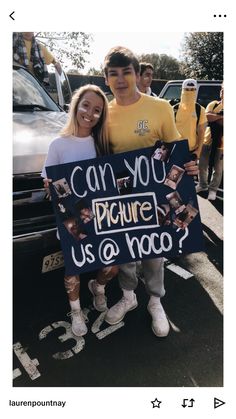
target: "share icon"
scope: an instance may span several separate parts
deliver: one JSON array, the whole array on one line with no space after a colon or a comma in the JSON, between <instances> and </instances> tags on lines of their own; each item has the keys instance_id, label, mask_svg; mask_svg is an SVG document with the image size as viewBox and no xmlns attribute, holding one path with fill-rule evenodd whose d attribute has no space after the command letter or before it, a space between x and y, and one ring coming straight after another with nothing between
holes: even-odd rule
<instances>
[{"instance_id":1,"label":"share icon","mask_svg":"<svg viewBox=\"0 0 236 419\"><path fill-rule=\"evenodd\" d=\"M215 409L225 404L225 402L217 398L214 398L214 407Z\"/></svg>"}]
</instances>

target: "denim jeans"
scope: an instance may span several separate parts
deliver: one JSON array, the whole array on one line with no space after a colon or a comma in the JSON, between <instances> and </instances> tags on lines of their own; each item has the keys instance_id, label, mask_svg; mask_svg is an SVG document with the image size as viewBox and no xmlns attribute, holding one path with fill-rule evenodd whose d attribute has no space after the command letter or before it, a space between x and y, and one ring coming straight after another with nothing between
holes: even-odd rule
<instances>
[{"instance_id":1,"label":"denim jeans","mask_svg":"<svg viewBox=\"0 0 236 419\"><path fill-rule=\"evenodd\" d=\"M217 191L222 179L223 169L223 150L219 149L216 150L212 174L209 185L208 184L209 162L210 153L211 149L211 146L207 145L203 145L199 162L199 183L202 188L209 188L209 190Z\"/></svg>"}]
</instances>

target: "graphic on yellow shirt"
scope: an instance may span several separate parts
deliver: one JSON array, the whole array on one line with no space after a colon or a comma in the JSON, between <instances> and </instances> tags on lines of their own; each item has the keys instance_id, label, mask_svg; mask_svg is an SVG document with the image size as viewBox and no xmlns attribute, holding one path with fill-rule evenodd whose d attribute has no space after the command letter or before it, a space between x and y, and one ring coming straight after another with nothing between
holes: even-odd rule
<instances>
[{"instance_id":1,"label":"graphic on yellow shirt","mask_svg":"<svg viewBox=\"0 0 236 419\"><path fill-rule=\"evenodd\" d=\"M174 120L174 116L172 108L168 102L162 99L158 99L142 94L139 100L133 104L125 106L117 105L115 98L110 104L109 102L109 118L108 122L109 138L114 153L129 151L154 145L158 139L168 142L171 142L180 138L180 136L176 128Z\"/></svg>"},{"instance_id":2,"label":"graphic on yellow shirt","mask_svg":"<svg viewBox=\"0 0 236 419\"><path fill-rule=\"evenodd\" d=\"M148 120L140 120L138 121L137 122L137 127L135 131L134 132L139 135L141 136L145 135L145 134L150 132L150 129L148 127Z\"/></svg>"}]
</instances>

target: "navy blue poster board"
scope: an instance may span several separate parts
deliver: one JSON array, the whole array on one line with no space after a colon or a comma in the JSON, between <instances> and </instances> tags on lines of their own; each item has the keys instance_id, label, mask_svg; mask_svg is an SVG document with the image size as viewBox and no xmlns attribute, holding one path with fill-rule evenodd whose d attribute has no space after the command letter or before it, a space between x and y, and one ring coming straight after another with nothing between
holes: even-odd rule
<instances>
[{"instance_id":1,"label":"navy blue poster board","mask_svg":"<svg viewBox=\"0 0 236 419\"><path fill-rule=\"evenodd\" d=\"M47 167L47 177L52 179L50 187L65 263L66 276L96 270L102 267L155 257L172 257L183 254L203 251L203 237L200 217L193 177L186 174L183 166L190 158L187 139L169 144L159 142L153 147L87 160Z\"/></svg>"}]
</instances>

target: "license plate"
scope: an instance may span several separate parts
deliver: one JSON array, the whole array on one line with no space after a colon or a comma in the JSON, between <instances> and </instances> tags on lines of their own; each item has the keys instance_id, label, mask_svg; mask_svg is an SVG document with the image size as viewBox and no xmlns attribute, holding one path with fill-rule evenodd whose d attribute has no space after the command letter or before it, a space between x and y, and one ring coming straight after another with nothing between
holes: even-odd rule
<instances>
[{"instance_id":1,"label":"license plate","mask_svg":"<svg viewBox=\"0 0 236 419\"><path fill-rule=\"evenodd\" d=\"M58 251L58 252L45 256L43 260L42 271L42 273L44 273L60 268L64 266L64 260L63 256L62 251Z\"/></svg>"}]
</instances>

